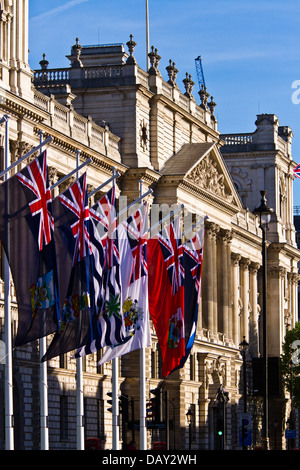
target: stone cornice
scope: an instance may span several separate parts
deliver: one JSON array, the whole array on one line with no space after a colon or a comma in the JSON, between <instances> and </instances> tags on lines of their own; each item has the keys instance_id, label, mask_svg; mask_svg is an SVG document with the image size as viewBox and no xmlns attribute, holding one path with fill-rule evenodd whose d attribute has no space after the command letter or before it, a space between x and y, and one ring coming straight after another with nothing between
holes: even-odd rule
<instances>
[{"instance_id":1,"label":"stone cornice","mask_svg":"<svg viewBox=\"0 0 300 470\"><path fill-rule=\"evenodd\" d=\"M17 117L25 117L35 122L41 122L48 118L48 113L44 111L35 105L27 101L15 94L0 87L0 103L1 107L5 108L10 115Z\"/></svg>"},{"instance_id":2,"label":"stone cornice","mask_svg":"<svg viewBox=\"0 0 300 470\"><path fill-rule=\"evenodd\" d=\"M170 108L175 111L189 121L191 121L202 130L205 134L209 135L214 138L216 143L219 142L219 135L221 134L210 127L204 122L200 120L192 114L186 111L172 100L162 94L156 94L152 97L151 101L156 102L161 102Z\"/></svg>"},{"instance_id":3,"label":"stone cornice","mask_svg":"<svg viewBox=\"0 0 300 470\"><path fill-rule=\"evenodd\" d=\"M225 200L217 196L198 186L183 176L173 175L165 175L160 178L158 184L166 184L172 186L177 186L177 188L186 191L199 199L205 200L206 202L211 204L215 207L219 208L223 212L225 212L231 216L239 212L239 208Z\"/></svg>"},{"instance_id":4,"label":"stone cornice","mask_svg":"<svg viewBox=\"0 0 300 470\"><path fill-rule=\"evenodd\" d=\"M81 143L59 132L52 128L45 125L42 125L34 129L36 134L40 130L44 130L44 137L46 138L51 135L53 139L51 146L57 147L66 151L71 152L75 154L77 150L81 150L81 158L92 158L93 165L100 169L107 171L110 175L112 167L113 167L122 174L124 174L128 167L125 165L116 161L105 155L100 153Z\"/></svg>"},{"instance_id":5,"label":"stone cornice","mask_svg":"<svg viewBox=\"0 0 300 470\"><path fill-rule=\"evenodd\" d=\"M286 243L271 243L268 248L268 252L270 251L279 252L281 251L285 253L295 259L296 263L300 261L300 251L297 247L293 247L293 246Z\"/></svg>"}]
</instances>

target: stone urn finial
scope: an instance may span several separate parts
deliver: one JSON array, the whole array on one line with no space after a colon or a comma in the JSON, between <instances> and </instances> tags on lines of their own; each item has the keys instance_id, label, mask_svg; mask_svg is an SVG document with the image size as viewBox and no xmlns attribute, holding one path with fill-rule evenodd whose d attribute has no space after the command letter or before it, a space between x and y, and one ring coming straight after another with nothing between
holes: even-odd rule
<instances>
[{"instance_id":1,"label":"stone urn finial","mask_svg":"<svg viewBox=\"0 0 300 470\"><path fill-rule=\"evenodd\" d=\"M76 38L76 43L72 46L72 50L71 55L75 57L76 58L72 59L72 67L82 67L82 63L80 59L81 51L82 51L82 47L79 43L79 38Z\"/></svg>"},{"instance_id":2,"label":"stone urn finial","mask_svg":"<svg viewBox=\"0 0 300 470\"><path fill-rule=\"evenodd\" d=\"M211 96L211 100L208 104L208 106L212 115L214 114L214 109L215 111L216 104L213 100L213 96Z\"/></svg>"},{"instance_id":3,"label":"stone urn finial","mask_svg":"<svg viewBox=\"0 0 300 470\"><path fill-rule=\"evenodd\" d=\"M193 87L195 83L192 79L190 74L186 73L186 77L183 81L185 87L186 93L185 91L185 96L189 97L190 99L192 96Z\"/></svg>"},{"instance_id":4,"label":"stone urn finial","mask_svg":"<svg viewBox=\"0 0 300 470\"><path fill-rule=\"evenodd\" d=\"M157 49L154 49L154 46L151 47L151 51L148 55L148 56L150 60L151 66L149 70L149 73L155 75L159 74L158 66L161 58L158 54L157 51Z\"/></svg>"},{"instance_id":5,"label":"stone urn finial","mask_svg":"<svg viewBox=\"0 0 300 470\"><path fill-rule=\"evenodd\" d=\"M133 35L131 33L130 35L130 39L126 44L128 48L130 54L126 62L128 64L136 64L136 61L133 55L134 50L136 45L136 43L133 39Z\"/></svg>"},{"instance_id":6,"label":"stone urn finial","mask_svg":"<svg viewBox=\"0 0 300 470\"><path fill-rule=\"evenodd\" d=\"M203 83L201 86L201 90L199 92L201 103L201 105L200 106L205 109L207 109L207 104L209 96L210 96L208 92L207 91L206 86L205 88Z\"/></svg>"},{"instance_id":7,"label":"stone urn finial","mask_svg":"<svg viewBox=\"0 0 300 470\"><path fill-rule=\"evenodd\" d=\"M169 78L168 83L174 87L175 85L176 87L176 79L178 71L178 70L175 66L175 62L172 62L171 58L169 61L169 65L166 68Z\"/></svg>"},{"instance_id":8,"label":"stone urn finial","mask_svg":"<svg viewBox=\"0 0 300 470\"><path fill-rule=\"evenodd\" d=\"M41 69L44 70L46 70L49 64L49 63L46 59L46 55L47 54L43 53L43 59L38 63L41 65Z\"/></svg>"}]
</instances>

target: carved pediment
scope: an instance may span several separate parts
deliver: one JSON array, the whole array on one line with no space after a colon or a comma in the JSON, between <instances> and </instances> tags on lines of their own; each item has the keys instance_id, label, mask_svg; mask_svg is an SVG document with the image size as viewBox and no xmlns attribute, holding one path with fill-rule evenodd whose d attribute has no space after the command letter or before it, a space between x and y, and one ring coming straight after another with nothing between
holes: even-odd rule
<instances>
[{"instance_id":1,"label":"carved pediment","mask_svg":"<svg viewBox=\"0 0 300 470\"><path fill-rule=\"evenodd\" d=\"M214 157L212 153L208 153L186 176L187 179L203 189L207 190L215 195L220 197L231 203L234 198L232 193L230 189L226 186L225 175L218 166L217 162Z\"/></svg>"}]
</instances>

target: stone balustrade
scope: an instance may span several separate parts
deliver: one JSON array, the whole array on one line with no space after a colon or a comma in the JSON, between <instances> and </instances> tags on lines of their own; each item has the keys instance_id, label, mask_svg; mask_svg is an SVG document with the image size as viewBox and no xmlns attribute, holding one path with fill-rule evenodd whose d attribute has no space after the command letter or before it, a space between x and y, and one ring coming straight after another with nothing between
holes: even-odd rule
<instances>
[{"instance_id":1,"label":"stone balustrade","mask_svg":"<svg viewBox=\"0 0 300 470\"><path fill-rule=\"evenodd\" d=\"M221 138L225 141L226 145L243 145L248 144L253 142L253 138L252 134L246 133L248 134L222 134Z\"/></svg>"},{"instance_id":2,"label":"stone balustrade","mask_svg":"<svg viewBox=\"0 0 300 470\"><path fill-rule=\"evenodd\" d=\"M65 134L78 140L89 147L118 161L121 161L119 150L119 138L110 132L104 122L103 127L97 124L89 117L86 118L78 114L70 107L65 106L60 103L50 94L50 98L37 90L34 90L34 104L44 111L49 113L49 121L54 128L62 130Z\"/></svg>"}]
</instances>

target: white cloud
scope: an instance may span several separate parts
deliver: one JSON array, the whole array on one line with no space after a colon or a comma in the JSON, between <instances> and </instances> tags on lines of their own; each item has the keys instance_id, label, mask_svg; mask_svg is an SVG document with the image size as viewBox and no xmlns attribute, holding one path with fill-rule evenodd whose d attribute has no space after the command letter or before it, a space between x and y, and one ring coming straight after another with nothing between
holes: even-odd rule
<instances>
[{"instance_id":1,"label":"white cloud","mask_svg":"<svg viewBox=\"0 0 300 470\"><path fill-rule=\"evenodd\" d=\"M39 21L52 15L60 13L77 5L89 1L87 0L72 0L60 6L47 11L36 16L31 17L30 21L35 21L39 20Z\"/></svg>"}]
</instances>

